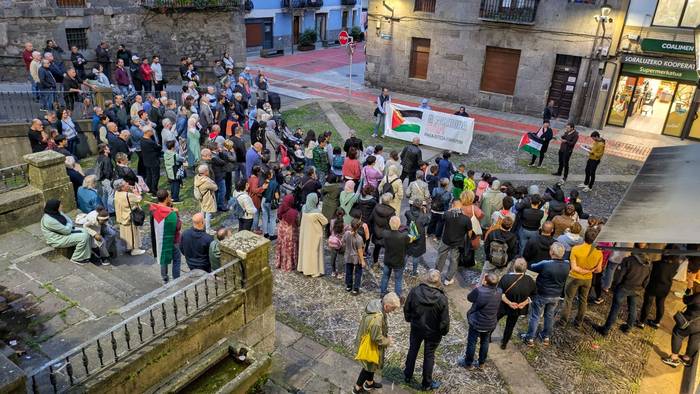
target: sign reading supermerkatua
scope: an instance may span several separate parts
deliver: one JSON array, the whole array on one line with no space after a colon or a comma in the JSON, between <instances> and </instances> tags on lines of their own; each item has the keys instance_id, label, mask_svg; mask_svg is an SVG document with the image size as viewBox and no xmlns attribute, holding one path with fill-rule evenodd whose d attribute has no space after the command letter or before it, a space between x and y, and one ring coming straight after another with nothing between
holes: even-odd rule
<instances>
[{"instance_id":1,"label":"sign reading supermerkatua","mask_svg":"<svg viewBox=\"0 0 700 394\"><path fill-rule=\"evenodd\" d=\"M421 144L428 146L466 154L469 150L473 138L474 120L470 118L396 104L387 104L385 122L385 135L406 141L412 141L414 137L419 137Z\"/></svg>"}]
</instances>

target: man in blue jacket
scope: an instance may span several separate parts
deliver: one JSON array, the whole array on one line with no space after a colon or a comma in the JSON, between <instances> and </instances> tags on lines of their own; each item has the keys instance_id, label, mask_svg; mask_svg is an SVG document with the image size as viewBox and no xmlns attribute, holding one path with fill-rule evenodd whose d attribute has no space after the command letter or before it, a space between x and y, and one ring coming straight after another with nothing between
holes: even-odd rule
<instances>
[{"instance_id":1,"label":"man in blue jacket","mask_svg":"<svg viewBox=\"0 0 700 394\"><path fill-rule=\"evenodd\" d=\"M536 280L537 294L532 302L529 317L528 332L523 337L528 346L534 346L534 340L542 314L544 313L544 327L540 334L542 341L545 346L549 346L551 333L554 321L554 315L568 277L570 269L570 265L568 260L563 260L565 249L563 245L558 242L554 242L550 247L549 251L551 259L542 261L531 266L529 269L539 274Z\"/></svg>"},{"instance_id":2,"label":"man in blue jacket","mask_svg":"<svg viewBox=\"0 0 700 394\"><path fill-rule=\"evenodd\" d=\"M473 304L467 315L469 326L465 357L458 360L458 365L469 370L476 368L482 368L486 360L488 352L490 337L497 324L497 316L502 296L502 290L497 287L499 278L493 274L486 274L480 286L475 288L468 294L467 300ZM478 362L474 366L474 359L477 341L481 342L480 343Z\"/></svg>"},{"instance_id":3,"label":"man in blue jacket","mask_svg":"<svg viewBox=\"0 0 700 394\"><path fill-rule=\"evenodd\" d=\"M211 272L211 266L209 258L209 251L210 245L213 240L212 236L205 232L204 216L201 212L193 215L192 220L192 228L185 231L182 235L180 245L180 250L185 257L188 266L190 270L199 269L207 272Z\"/></svg>"}]
</instances>

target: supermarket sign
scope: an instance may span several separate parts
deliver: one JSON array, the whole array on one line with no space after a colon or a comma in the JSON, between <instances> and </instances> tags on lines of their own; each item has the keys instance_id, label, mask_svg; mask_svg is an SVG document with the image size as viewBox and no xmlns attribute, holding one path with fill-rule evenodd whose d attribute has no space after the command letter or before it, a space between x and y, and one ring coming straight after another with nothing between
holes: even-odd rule
<instances>
[{"instance_id":1,"label":"supermarket sign","mask_svg":"<svg viewBox=\"0 0 700 394\"><path fill-rule=\"evenodd\" d=\"M653 67L660 67L668 69L674 69L680 71L691 71L695 72L696 69L694 61L681 59L667 58L661 58L642 56L630 54L623 54L621 58L622 63L639 65Z\"/></svg>"},{"instance_id":2,"label":"supermarket sign","mask_svg":"<svg viewBox=\"0 0 700 394\"><path fill-rule=\"evenodd\" d=\"M671 69L669 68L655 67L632 64L624 64L622 68L622 72L628 74L640 75L648 77L654 77L662 79L668 79L686 81L695 83L698 79L698 75L695 71Z\"/></svg>"}]
</instances>

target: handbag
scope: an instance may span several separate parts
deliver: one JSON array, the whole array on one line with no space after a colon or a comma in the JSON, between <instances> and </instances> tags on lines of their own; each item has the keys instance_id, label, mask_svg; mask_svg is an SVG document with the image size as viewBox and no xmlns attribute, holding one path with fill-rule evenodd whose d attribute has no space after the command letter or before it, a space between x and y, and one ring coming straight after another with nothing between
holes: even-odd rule
<instances>
[{"instance_id":1,"label":"handbag","mask_svg":"<svg viewBox=\"0 0 700 394\"><path fill-rule=\"evenodd\" d=\"M175 176L175 180L181 181L185 179L186 177L186 172L182 165L177 169Z\"/></svg>"},{"instance_id":2,"label":"handbag","mask_svg":"<svg viewBox=\"0 0 700 394\"><path fill-rule=\"evenodd\" d=\"M673 318L677 327L682 330L684 330L688 328L689 327L691 323L698 319L698 318L693 319L689 320L683 315L683 311L678 311L674 314Z\"/></svg>"},{"instance_id":3,"label":"handbag","mask_svg":"<svg viewBox=\"0 0 700 394\"><path fill-rule=\"evenodd\" d=\"M131 208L130 217L131 223L135 226L139 227L142 226L145 222L146 213L138 206L134 207L136 208ZM131 205L128 196L128 191L126 196L129 207L131 207Z\"/></svg>"},{"instance_id":4,"label":"handbag","mask_svg":"<svg viewBox=\"0 0 700 394\"><path fill-rule=\"evenodd\" d=\"M471 220L472 230L476 235L481 236L483 233L480 223L478 219L475 215L475 208L476 207L472 206L472 214L470 220Z\"/></svg>"},{"instance_id":5,"label":"handbag","mask_svg":"<svg viewBox=\"0 0 700 394\"><path fill-rule=\"evenodd\" d=\"M377 345L372 341L369 333L367 333L362 336L355 358L355 360L362 361L373 364L379 364L380 353Z\"/></svg>"}]
</instances>

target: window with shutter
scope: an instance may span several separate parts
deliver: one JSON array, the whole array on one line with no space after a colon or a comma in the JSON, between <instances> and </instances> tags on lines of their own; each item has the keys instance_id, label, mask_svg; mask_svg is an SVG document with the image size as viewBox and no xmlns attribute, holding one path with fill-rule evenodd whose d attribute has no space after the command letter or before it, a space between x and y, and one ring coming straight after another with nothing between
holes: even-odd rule
<instances>
[{"instance_id":1,"label":"window with shutter","mask_svg":"<svg viewBox=\"0 0 700 394\"><path fill-rule=\"evenodd\" d=\"M513 95L516 83L519 64L520 50L494 47L486 47L486 52L481 81L480 90L484 91L509 95Z\"/></svg>"},{"instance_id":2,"label":"window with shutter","mask_svg":"<svg viewBox=\"0 0 700 394\"><path fill-rule=\"evenodd\" d=\"M430 12L434 13L435 12L436 0L415 0L414 11L415 12Z\"/></svg>"},{"instance_id":3,"label":"window with shutter","mask_svg":"<svg viewBox=\"0 0 700 394\"><path fill-rule=\"evenodd\" d=\"M427 79L430 49L430 39L420 38L412 38L412 41L409 70L409 78Z\"/></svg>"}]
</instances>

